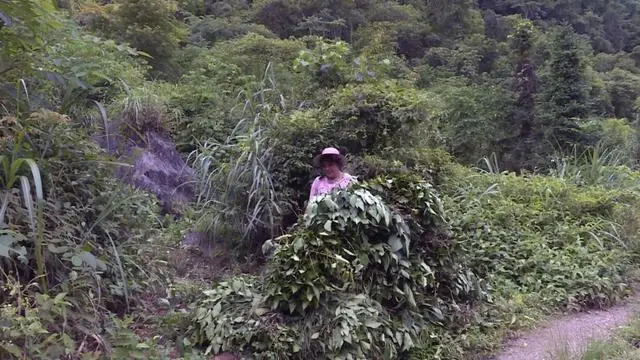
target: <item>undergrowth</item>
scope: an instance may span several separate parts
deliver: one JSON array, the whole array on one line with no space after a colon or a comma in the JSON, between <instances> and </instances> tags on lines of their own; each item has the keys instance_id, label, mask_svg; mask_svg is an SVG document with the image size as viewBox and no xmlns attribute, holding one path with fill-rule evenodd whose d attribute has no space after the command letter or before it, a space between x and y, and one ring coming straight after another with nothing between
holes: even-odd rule
<instances>
[{"instance_id":1,"label":"undergrowth","mask_svg":"<svg viewBox=\"0 0 640 360\"><path fill-rule=\"evenodd\" d=\"M151 196L119 184L109 173L112 169L109 160L96 145L64 116L50 111L41 111L7 120L2 146L3 151L13 151L13 164L18 164L15 159L30 159L37 189L37 204L21 201L14 182L3 182L2 192L4 199L0 253L3 288L0 295L3 304L2 327L0 331L0 347L17 358L42 359L83 356L98 358L104 355L113 356L139 352L137 337L128 330L128 320L118 320L136 306L139 294L161 283L165 278L163 261L156 255L163 242L160 230L163 220L158 217L156 200ZM25 169L12 165L3 169L5 178L23 174ZM23 176L22 197L29 199L32 190Z\"/></svg>"}]
</instances>

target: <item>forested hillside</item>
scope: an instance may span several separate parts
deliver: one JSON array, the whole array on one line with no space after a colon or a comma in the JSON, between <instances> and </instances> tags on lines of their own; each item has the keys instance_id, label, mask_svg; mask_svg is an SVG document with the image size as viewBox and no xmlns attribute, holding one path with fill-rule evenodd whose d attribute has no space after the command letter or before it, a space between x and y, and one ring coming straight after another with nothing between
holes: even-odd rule
<instances>
[{"instance_id":1,"label":"forested hillside","mask_svg":"<svg viewBox=\"0 0 640 360\"><path fill-rule=\"evenodd\" d=\"M0 359L210 359L221 353L252 359L490 359L510 336L559 313L610 307L629 295L636 284L640 251L640 0L405 0L0 0ZM309 201L310 186L317 173L311 159L329 145L347 154L347 171L359 178L352 187Z\"/></svg>"}]
</instances>

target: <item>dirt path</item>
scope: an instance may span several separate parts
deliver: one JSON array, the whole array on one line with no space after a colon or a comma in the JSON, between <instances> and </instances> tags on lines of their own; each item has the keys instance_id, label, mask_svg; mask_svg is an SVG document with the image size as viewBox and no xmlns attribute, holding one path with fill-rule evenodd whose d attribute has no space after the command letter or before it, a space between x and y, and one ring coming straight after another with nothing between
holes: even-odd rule
<instances>
[{"instance_id":1,"label":"dirt path","mask_svg":"<svg viewBox=\"0 0 640 360\"><path fill-rule=\"evenodd\" d=\"M507 343L503 352L494 358L497 360L554 360L553 354L559 351L567 352L572 355L582 354L591 340L609 338L617 328L626 324L637 310L640 302L640 295L635 295L623 304L604 311L594 311L570 315L558 318L547 323L528 334L520 338Z\"/></svg>"}]
</instances>

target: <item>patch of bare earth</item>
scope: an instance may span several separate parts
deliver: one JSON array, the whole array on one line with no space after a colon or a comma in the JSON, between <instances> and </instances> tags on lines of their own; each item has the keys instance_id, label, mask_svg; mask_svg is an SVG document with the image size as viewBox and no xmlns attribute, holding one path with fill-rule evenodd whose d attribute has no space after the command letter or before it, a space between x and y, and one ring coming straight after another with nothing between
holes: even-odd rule
<instances>
[{"instance_id":1,"label":"patch of bare earth","mask_svg":"<svg viewBox=\"0 0 640 360\"><path fill-rule=\"evenodd\" d=\"M640 295L635 295L624 303L607 310L592 311L568 315L549 321L526 335L507 343L502 353L496 356L493 360L553 360L558 350L572 356L578 355L584 352L591 341L608 339L620 327L629 322L637 310L640 299Z\"/></svg>"},{"instance_id":2,"label":"patch of bare earth","mask_svg":"<svg viewBox=\"0 0 640 360\"><path fill-rule=\"evenodd\" d=\"M191 284L205 289L213 286L217 282L234 275L243 274L258 275L263 269L263 264L252 262L240 263L233 259L229 249L223 248L213 249L209 254L205 254L197 248L192 246L182 246L171 250L168 256L168 263L176 283ZM187 316L189 304L173 299L167 303L162 303L158 300L167 296L163 289L157 289L142 296L137 315L137 321L133 325L134 332L143 340L148 340L156 337L159 344L164 345L172 344L172 340L165 337L166 329L159 328L157 321L170 313L182 312ZM224 353L210 357L211 360L236 360L240 358L232 354ZM172 346L173 350L168 355L169 359L180 359L180 352L177 346Z\"/></svg>"}]
</instances>

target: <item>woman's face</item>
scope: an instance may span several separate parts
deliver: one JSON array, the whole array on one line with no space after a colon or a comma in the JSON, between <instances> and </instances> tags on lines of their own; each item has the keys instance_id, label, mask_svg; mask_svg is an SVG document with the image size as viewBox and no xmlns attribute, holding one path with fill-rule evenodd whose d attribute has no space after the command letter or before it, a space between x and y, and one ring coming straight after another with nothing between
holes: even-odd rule
<instances>
[{"instance_id":1,"label":"woman's face","mask_svg":"<svg viewBox=\"0 0 640 360\"><path fill-rule=\"evenodd\" d=\"M341 172L339 167L337 163L333 161L329 160L324 160L321 164L321 169L323 173L323 175L330 179L333 179L338 178Z\"/></svg>"}]
</instances>

